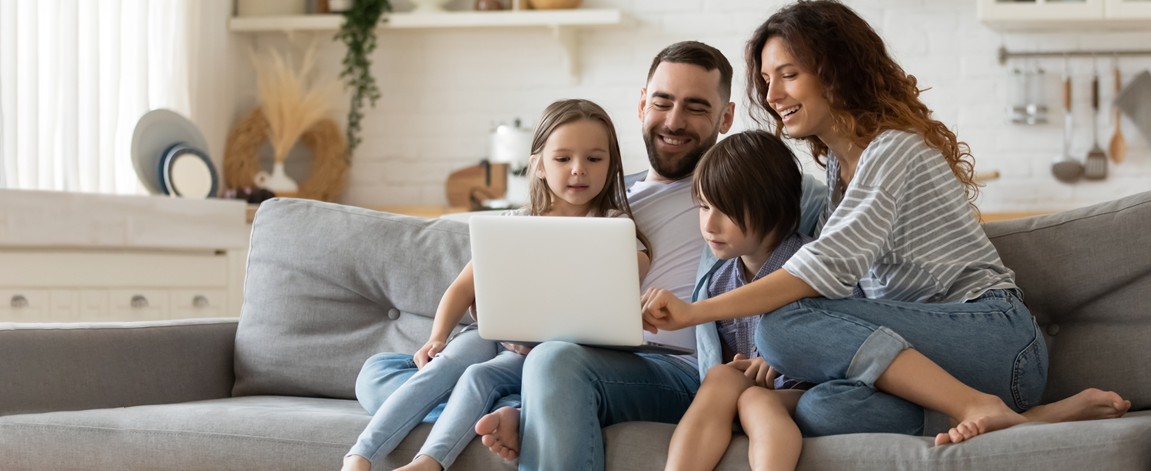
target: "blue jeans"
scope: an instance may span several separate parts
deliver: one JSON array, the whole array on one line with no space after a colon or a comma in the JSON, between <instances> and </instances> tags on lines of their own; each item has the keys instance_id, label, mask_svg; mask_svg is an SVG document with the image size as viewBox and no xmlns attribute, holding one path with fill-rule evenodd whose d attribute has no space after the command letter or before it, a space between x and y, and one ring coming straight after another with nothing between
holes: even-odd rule
<instances>
[{"instance_id":1,"label":"blue jeans","mask_svg":"<svg viewBox=\"0 0 1151 471\"><path fill-rule=\"evenodd\" d=\"M545 342L529 352L523 367L520 470L601 470L605 467L601 427L629 421L645 421L677 423L686 411L699 387L699 375L696 367L666 355L638 354L581 346L565 342Z\"/></svg>"},{"instance_id":2,"label":"blue jeans","mask_svg":"<svg viewBox=\"0 0 1151 471\"><path fill-rule=\"evenodd\" d=\"M520 377L524 356L501 350L497 343L481 339L475 330L461 334L448 343L441 355L430 362L422 370L418 370L410 354L382 353L368 359L357 379L357 398L373 418L349 453L365 457L378 466L377 460L391 452L421 420L435 421L433 428L418 455L428 455L447 469L475 435L474 426L477 420L491 409L498 399L506 395L518 393ZM518 396L497 405L516 404Z\"/></svg>"},{"instance_id":3,"label":"blue jeans","mask_svg":"<svg viewBox=\"0 0 1151 471\"><path fill-rule=\"evenodd\" d=\"M796 409L796 422L806 437L854 433L894 433L920 435L946 430L947 421L938 419L943 415L875 389L875 382L902 350L913 347L963 383L982 392L996 395L1017 413L1038 405L1046 383L1048 362L1046 345L1033 317L1013 291L993 290L968 303L927 304L865 299L843 299L809 298L795 302L763 317L757 331L756 346L767 362L786 376L818 384L803 395Z\"/></svg>"}]
</instances>

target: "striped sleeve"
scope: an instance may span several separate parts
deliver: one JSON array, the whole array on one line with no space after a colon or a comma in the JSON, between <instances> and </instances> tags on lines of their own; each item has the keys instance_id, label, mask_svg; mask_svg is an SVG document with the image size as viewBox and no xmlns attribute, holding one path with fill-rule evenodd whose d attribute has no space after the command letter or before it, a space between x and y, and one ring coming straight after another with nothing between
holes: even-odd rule
<instances>
[{"instance_id":1,"label":"striped sleeve","mask_svg":"<svg viewBox=\"0 0 1151 471\"><path fill-rule=\"evenodd\" d=\"M800 249L783 267L786 271L804 281L823 296L832 299L853 297L855 287L883 252L895 220L895 199L881 188L853 186L847 192L839 206L827 221L819 238Z\"/></svg>"}]
</instances>

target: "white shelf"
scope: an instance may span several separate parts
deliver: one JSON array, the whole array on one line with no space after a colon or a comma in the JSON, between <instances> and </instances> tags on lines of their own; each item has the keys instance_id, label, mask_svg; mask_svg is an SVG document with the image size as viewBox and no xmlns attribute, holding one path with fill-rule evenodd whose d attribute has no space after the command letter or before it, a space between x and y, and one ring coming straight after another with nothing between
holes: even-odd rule
<instances>
[{"instance_id":1,"label":"white shelf","mask_svg":"<svg viewBox=\"0 0 1151 471\"><path fill-rule=\"evenodd\" d=\"M1000 31L1084 32L1091 31L1144 30L1151 26L1151 1L1143 0L1091 0L1069 1L1040 0L1029 2L1018 2L995 0L977 0L979 20L986 25Z\"/></svg>"},{"instance_id":2,"label":"white shelf","mask_svg":"<svg viewBox=\"0 0 1151 471\"><path fill-rule=\"evenodd\" d=\"M549 27L570 26L603 26L620 25L627 21L622 11L614 9L575 9L570 10L473 12L452 12L423 14L407 13L395 13L387 15L380 25L382 29L496 27L514 27L537 26ZM344 16L336 14L269 17L230 17L228 26L230 31L242 33L302 31L334 31L340 27Z\"/></svg>"},{"instance_id":3,"label":"white shelf","mask_svg":"<svg viewBox=\"0 0 1151 471\"><path fill-rule=\"evenodd\" d=\"M618 9L575 9L570 10L473 12L415 13L395 13L387 15L379 25L380 29L486 28L501 27L548 27L563 50L568 73L573 84L579 84L581 72L578 30L585 27L626 25L632 21ZM344 16L336 14L271 17L234 17L229 19L228 28L233 33L306 32L316 33L340 29Z\"/></svg>"}]
</instances>

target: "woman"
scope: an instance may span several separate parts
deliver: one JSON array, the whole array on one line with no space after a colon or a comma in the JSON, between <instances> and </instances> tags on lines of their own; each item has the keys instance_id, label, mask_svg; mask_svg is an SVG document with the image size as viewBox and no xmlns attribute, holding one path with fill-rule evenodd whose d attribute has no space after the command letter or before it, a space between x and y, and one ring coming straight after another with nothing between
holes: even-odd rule
<instances>
[{"instance_id":1,"label":"woman","mask_svg":"<svg viewBox=\"0 0 1151 471\"><path fill-rule=\"evenodd\" d=\"M818 384L805 394L796 409L796 421L806 436L874 432L924 434L940 430L935 443L956 443L1031 420L1049 422L1122 416L1131 405L1115 394L1091 389L1059 403L1038 407L1048 373L1046 345L1014 279L979 226L973 202L977 192L970 153L919 99L915 78L906 74L887 53L882 39L852 10L834 1L802 1L779 11L757 30L747 46L748 91L754 117L762 123L769 116L776 133L807 142L813 156L827 167L829 198L818 239L801 249L783 268L743 287L694 304L685 304L666 291L650 290L643 296L645 328L669 330L769 312L758 325L756 346L769 365L788 377ZM861 286L869 299L850 299L854 285ZM947 414L950 425L932 410Z\"/></svg>"}]
</instances>

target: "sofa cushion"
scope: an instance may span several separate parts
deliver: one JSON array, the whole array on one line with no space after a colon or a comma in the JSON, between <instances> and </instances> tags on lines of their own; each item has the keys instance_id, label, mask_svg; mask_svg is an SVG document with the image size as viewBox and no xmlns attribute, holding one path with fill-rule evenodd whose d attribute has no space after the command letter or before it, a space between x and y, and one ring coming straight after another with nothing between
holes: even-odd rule
<instances>
[{"instance_id":1,"label":"sofa cushion","mask_svg":"<svg viewBox=\"0 0 1151 471\"><path fill-rule=\"evenodd\" d=\"M235 340L235 384L232 395L284 395L354 399L355 379L367 357L383 351L413 352L426 342L439 298L470 258L467 225L458 222L397 215L301 199L272 199L262 204L254 220L241 317Z\"/></svg>"},{"instance_id":2,"label":"sofa cushion","mask_svg":"<svg viewBox=\"0 0 1151 471\"><path fill-rule=\"evenodd\" d=\"M1015 271L1026 303L1045 332L1049 347L1050 364L1045 403L1065 398L1089 387L1112 390L1131 400L1134 410L1151 409L1151 349L1147 348L1151 333L1151 191L1110 202L1048 216L985 224L984 228L1006 265Z\"/></svg>"},{"instance_id":3,"label":"sofa cushion","mask_svg":"<svg viewBox=\"0 0 1151 471\"><path fill-rule=\"evenodd\" d=\"M60 471L104 469L113 470L335 470L371 418L356 401L266 396L252 396L167 405L6 416L0 418L0 468L5 471L46 470ZM463 469L492 470L514 470L512 466L492 453L477 440L464 450L458 461ZM382 460L381 469L391 469L411 461L430 430L431 424L420 424L392 453Z\"/></svg>"},{"instance_id":4,"label":"sofa cushion","mask_svg":"<svg viewBox=\"0 0 1151 471\"><path fill-rule=\"evenodd\" d=\"M889 434L853 434L804 439L797 471L837 470L1042 471L1099 469L1116 470L1151 469L1151 412L1139 412L1117 419L1057 424L1027 424L979 437L958 445L933 446L932 438ZM663 470L667 452L674 426L647 422L630 422L604 428L606 468L610 470ZM716 470L721 471L748 470L748 438L740 434L735 436Z\"/></svg>"},{"instance_id":5,"label":"sofa cushion","mask_svg":"<svg viewBox=\"0 0 1151 471\"><path fill-rule=\"evenodd\" d=\"M355 401L325 399L257 396L167 405L6 416L0 418L0 467L3 471L116 469L121 470L335 470L370 418ZM1138 412L1121 419L1061 424L1030 424L983 436L961 445L933 447L929 438L884 434L857 434L805 439L798 470L848 469L861 470L918 469L953 470L1020 470L1151 469L1151 412ZM606 468L610 470L663 470L674 425L632 421L604 429ZM497 457L475 440L462 453L452 469L513 471L514 465ZM377 466L388 470L411 461L430 430L430 424L421 424ZM747 470L748 438L738 434L716 470Z\"/></svg>"}]
</instances>

